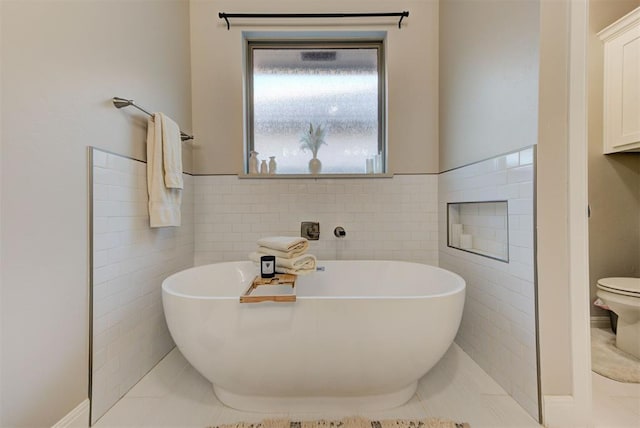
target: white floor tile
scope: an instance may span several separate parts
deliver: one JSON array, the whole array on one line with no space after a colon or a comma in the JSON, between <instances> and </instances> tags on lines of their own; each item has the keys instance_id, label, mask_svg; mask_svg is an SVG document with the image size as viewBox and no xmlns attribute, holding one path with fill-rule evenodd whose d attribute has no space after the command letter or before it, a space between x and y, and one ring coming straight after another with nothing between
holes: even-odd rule
<instances>
[{"instance_id":1,"label":"white floor tile","mask_svg":"<svg viewBox=\"0 0 640 428\"><path fill-rule=\"evenodd\" d=\"M505 394L504 390L461 349L458 345L453 344L438 363L419 382L418 390L426 399L432 394L436 394L442 392L446 394L449 388L457 388L467 390L471 393L476 394Z\"/></svg>"},{"instance_id":2,"label":"white floor tile","mask_svg":"<svg viewBox=\"0 0 640 428\"><path fill-rule=\"evenodd\" d=\"M320 413L265 414L244 412L229 408L220 403L214 395L211 384L186 362L178 350L174 349L123 398L94 425L99 428L182 427L195 427L204 428L209 426L242 421L255 422L265 418L289 418L293 420L336 419L354 415L348 412ZM420 381L416 395L406 404L397 408L378 412L367 412L357 415L373 419L442 417L470 423L473 428L503 428L540 427L537 423L466 354L455 343L439 363Z\"/></svg>"},{"instance_id":3,"label":"white floor tile","mask_svg":"<svg viewBox=\"0 0 640 428\"><path fill-rule=\"evenodd\" d=\"M640 384L627 383L617 382L592 372L593 410L594 427L599 428L636 428L640 427Z\"/></svg>"},{"instance_id":4,"label":"white floor tile","mask_svg":"<svg viewBox=\"0 0 640 428\"><path fill-rule=\"evenodd\" d=\"M640 397L616 397L616 399L620 405L623 408L639 417L640 421ZM640 423L637 425L640 426Z\"/></svg>"},{"instance_id":5,"label":"white floor tile","mask_svg":"<svg viewBox=\"0 0 640 428\"><path fill-rule=\"evenodd\" d=\"M179 349L175 348L163 359L139 382L130 390L127 396L132 397L161 397L169 394L180 376L190 365L178 350Z\"/></svg>"},{"instance_id":6,"label":"white floor tile","mask_svg":"<svg viewBox=\"0 0 640 428\"><path fill-rule=\"evenodd\" d=\"M600 375L596 373L592 373L593 389L605 395L612 396L617 396L640 397L640 383L630 383L618 382Z\"/></svg>"}]
</instances>

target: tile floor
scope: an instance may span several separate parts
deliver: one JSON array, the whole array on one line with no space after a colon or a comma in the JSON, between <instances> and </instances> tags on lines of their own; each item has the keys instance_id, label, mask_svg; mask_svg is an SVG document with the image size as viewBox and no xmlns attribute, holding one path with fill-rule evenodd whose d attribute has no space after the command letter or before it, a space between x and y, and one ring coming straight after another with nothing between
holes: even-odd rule
<instances>
[{"instance_id":1,"label":"tile floor","mask_svg":"<svg viewBox=\"0 0 640 428\"><path fill-rule=\"evenodd\" d=\"M592 372L593 421L595 428L640 428L640 384L618 382ZM610 331L608 324L604 329Z\"/></svg>"},{"instance_id":2,"label":"tile floor","mask_svg":"<svg viewBox=\"0 0 640 428\"><path fill-rule=\"evenodd\" d=\"M592 372L593 417L595 428L636 428L640 427L640 384L626 383L617 382L600 375Z\"/></svg>"},{"instance_id":3,"label":"tile floor","mask_svg":"<svg viewBox=\"0 0 640 428\"><path fill-rule=\"evenodd\" d=\"M242 412L226 407L217 400L208 381L195 371L176 348L171 352L93 426L102 428L127 427L196 427L203 428L208 426L242 421L255 422L267 417L288 417L299 420L323 418L340 418L352 414L263 414ZM407 404L391 410L365 413L359 416L378 419L440 417L471 423L471 428L503 428L540 427L538 423L532 418L458 346L454 344L440 362L420 381L417 393Z\"/></svg>"}]
</instances>

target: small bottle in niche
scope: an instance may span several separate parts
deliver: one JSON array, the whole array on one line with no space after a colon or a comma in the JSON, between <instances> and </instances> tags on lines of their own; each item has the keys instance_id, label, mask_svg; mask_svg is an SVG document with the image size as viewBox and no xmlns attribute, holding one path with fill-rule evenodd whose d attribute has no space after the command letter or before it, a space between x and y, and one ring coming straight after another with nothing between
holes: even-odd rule
<instances>
[{"instance_id":1,"label":"small bottle in niche","mask_svg":"<svg viewBox=\"0 0 640 428\"><path fill-rule=\"evenodd\" d=\"M268 173L271 175L275 174L277 169L277 164L275 158L275 156L270 156L269 158L270 160L268 166L269 168Z\"/></svg>"},{"instance_id":2,"label":"small bottle in niche","mask_svg":"<svg viewBox=\"0 0 640 428\"><path fill-rule=\"evenodd\" d=\"M258 160L257 156L259 153L255 151L251 151L249 161L249 173L252 174L258 174Z\"/></svg>"},{"instance_id":3,"label":"small bottle in niche","mask_svg":"<svg viewBox=\"0 0 640 428\"><path fill-rule=\"evenodd\" d=\"M270 255L266 255L260 257L261 263L261 278L273 278L275 275L275 256Z\"/></svg>"},{"instance_id":4,"label":"small bottle in niche","mask_svg":"<svg viewBox=\"0 0 640 428\"><path fill-rule=\"evenodd\" d=\"M266 160L262 160L260 166L260 174L268 174L268 168Z\"/></svg>"}]
</instances>

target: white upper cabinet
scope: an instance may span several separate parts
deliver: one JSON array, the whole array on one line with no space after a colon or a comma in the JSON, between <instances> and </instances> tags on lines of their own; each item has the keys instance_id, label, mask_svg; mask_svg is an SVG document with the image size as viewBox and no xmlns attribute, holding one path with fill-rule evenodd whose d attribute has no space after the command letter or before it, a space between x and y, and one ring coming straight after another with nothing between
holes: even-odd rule
<instances>
[{"instance_id":1,"label":"white upper cabinet","mask_svg":"<svg viewBox=\"0 0 640 428\"><path fill-rule=\"evenodd\" d=\"M597 34L604 43L604 153L610 153L626 151L640 151L640 6Z\"/></svg>"}]
</instances>

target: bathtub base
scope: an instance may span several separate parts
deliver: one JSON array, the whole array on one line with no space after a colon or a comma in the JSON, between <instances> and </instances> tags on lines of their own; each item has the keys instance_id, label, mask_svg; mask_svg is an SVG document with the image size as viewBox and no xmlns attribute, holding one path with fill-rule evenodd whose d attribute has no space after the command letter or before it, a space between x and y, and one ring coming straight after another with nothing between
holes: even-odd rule
<instances>
[{"instance_id":1,"label":"bathtub base","mask_svg":"<svg viewBox=\"0 0 640 428\"><path fill-rule=\"evenodd\" d=\"M237 394L213 385L214 393L221 402L229 407L244 411L266 413L319 412L344 411L371 411L382 410L397 407L404 404L412 398L416 391L417 381L404 388L387 394L359 396L349 396L327 397L323 396L303 397L275 397L244 395Z\"/></svg>"}]
</instances>

